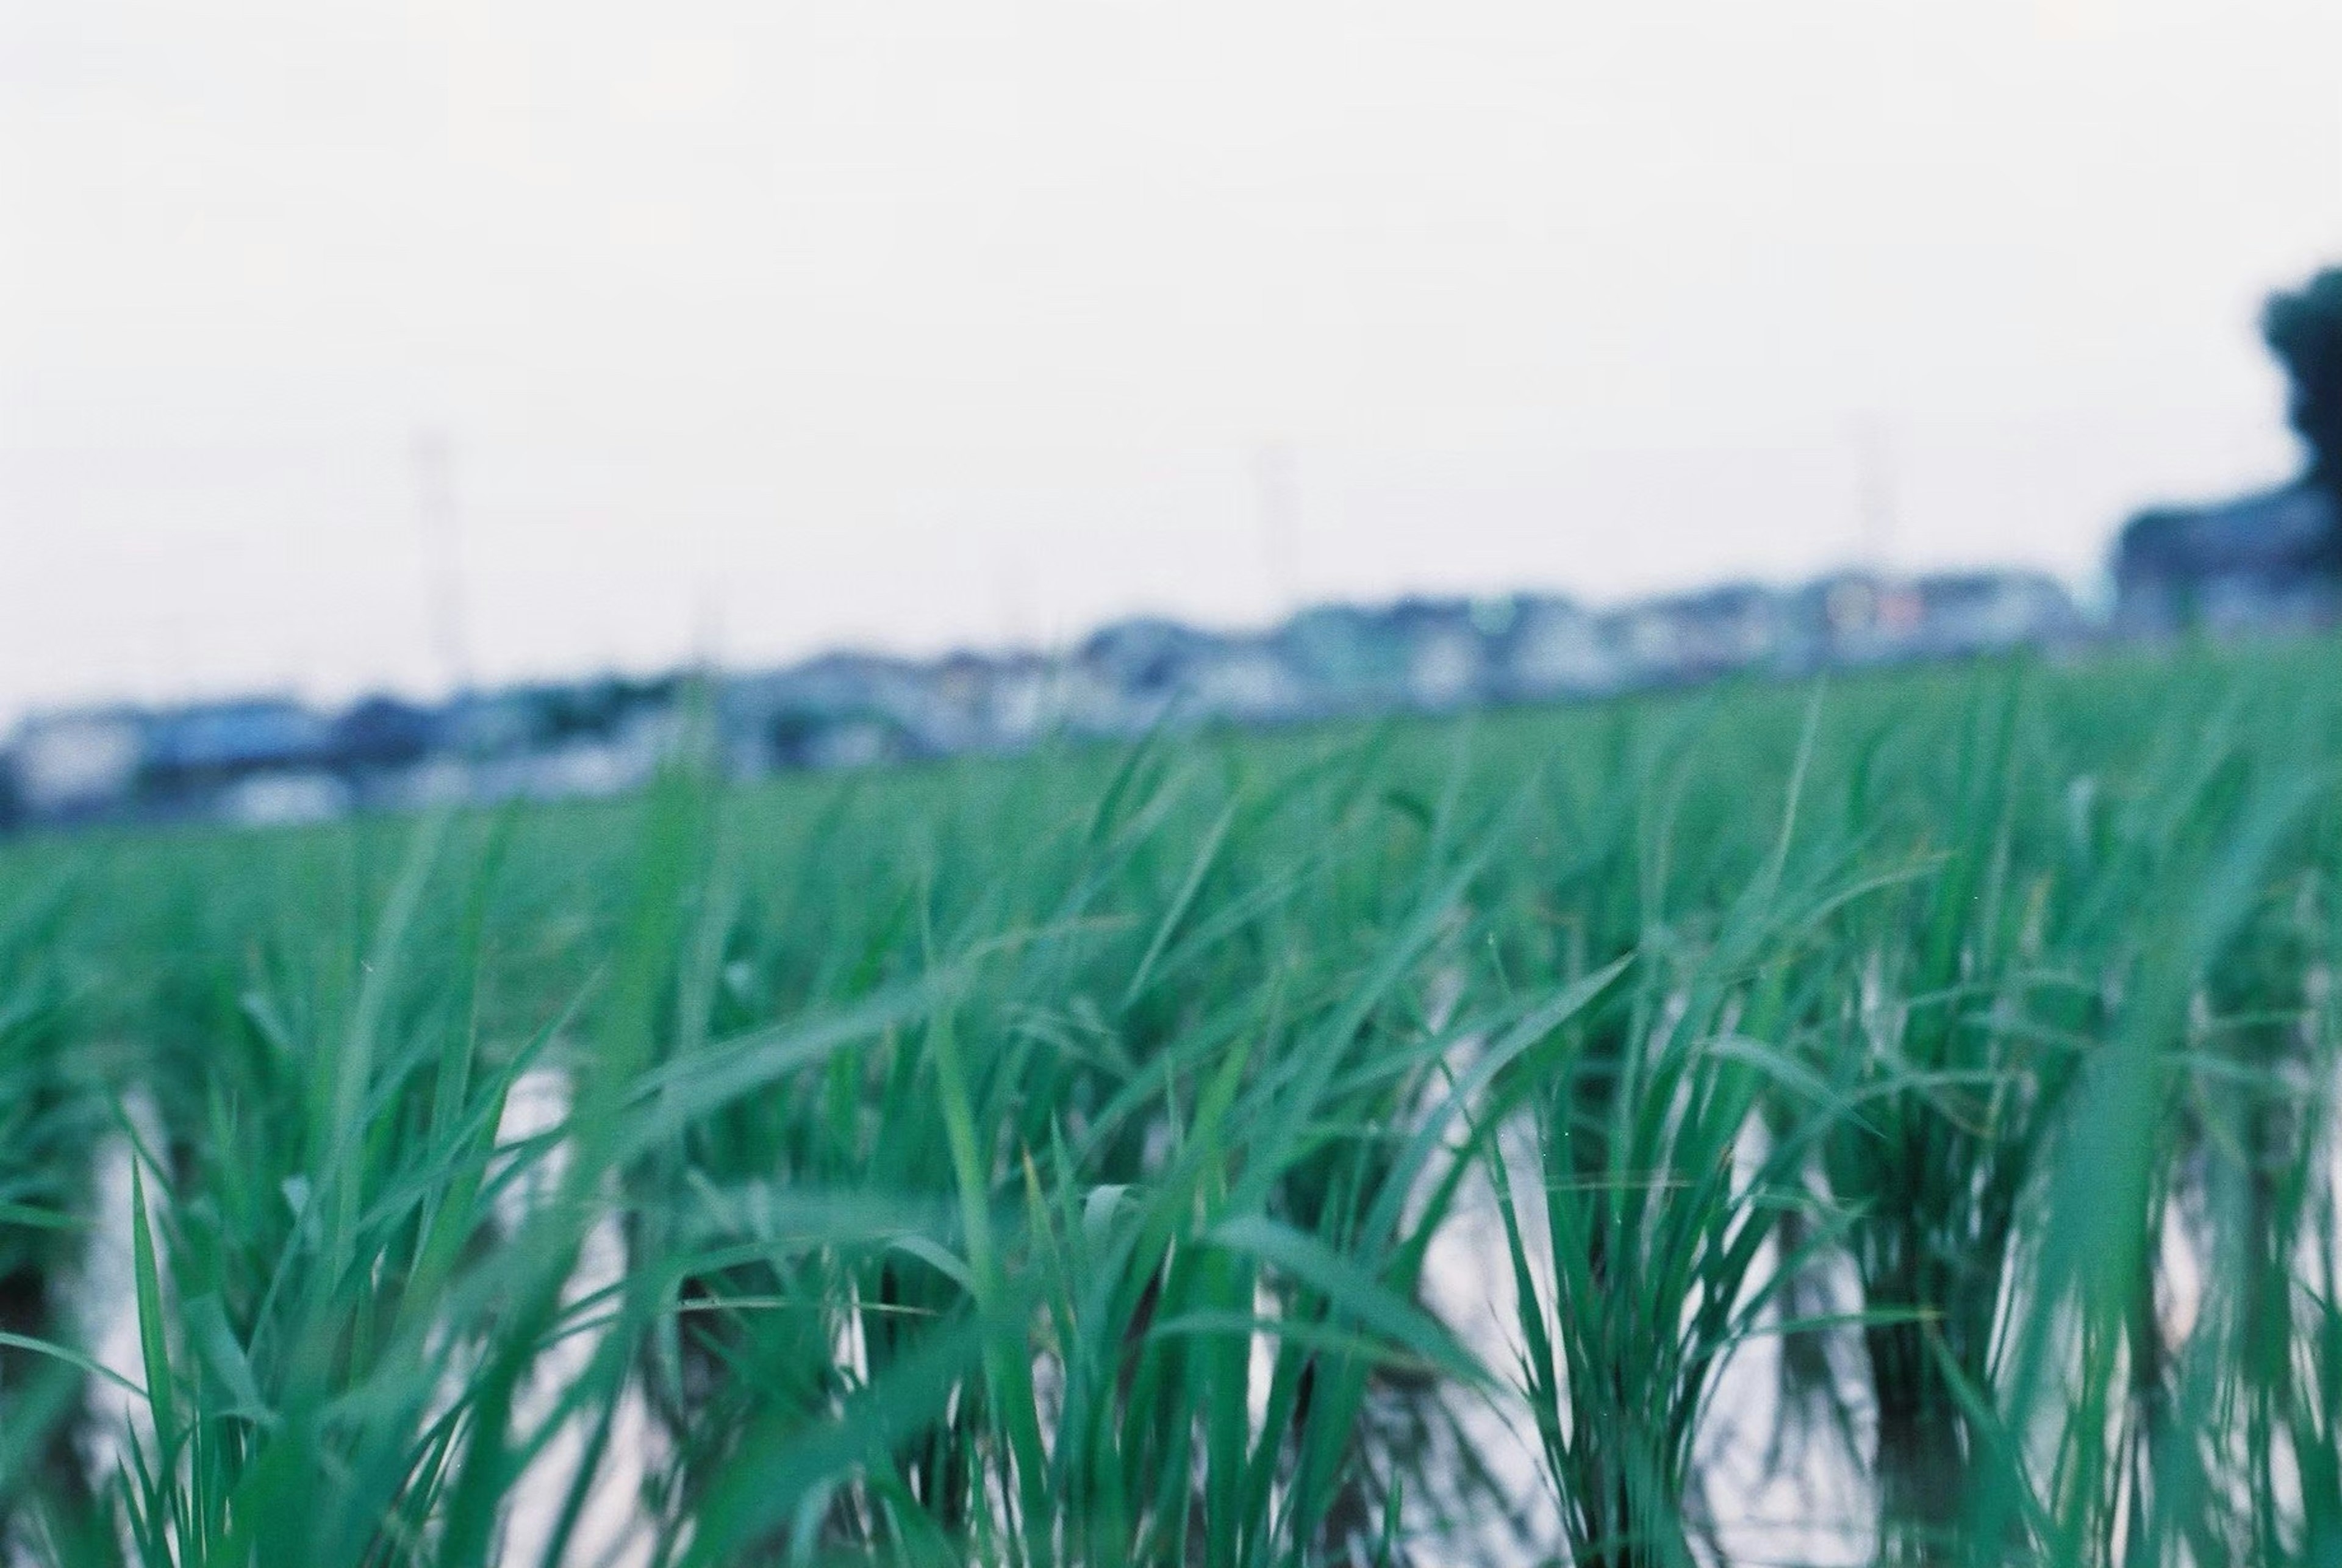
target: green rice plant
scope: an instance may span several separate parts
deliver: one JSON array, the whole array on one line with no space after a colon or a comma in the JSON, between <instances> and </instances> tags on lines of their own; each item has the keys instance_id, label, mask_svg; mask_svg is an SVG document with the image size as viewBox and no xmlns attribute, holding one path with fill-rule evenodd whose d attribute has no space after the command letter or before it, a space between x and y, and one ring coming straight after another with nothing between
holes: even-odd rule
<instances>
[{"instance_id":1,"label":"green rice plant","mask_svg":"<svg viewBox=\"0 0 2342 1568\"><path fill-rule=\"evenodd\" d=\"M1690 1564L1702 1534L1695 1443L1724 1363L1750 1336L1813 1327L1781 1322L1772 1309L1781 1287L1807 1260L1777 1254L1781 1214L1817 1213L1805 1178L1816 1141L1837 1116L1853 1114L1783 1044L1812 1006L1810 965L1794 962L1846 900L1861 895L1827 854L1804 857L1794 872L1788 851L1805 767L1802 755L1790 778L1788 808L1769 863L1706 932L1652 916L1626 984L1545 1067L1533 1103L1537 1186L1526 1193L1501 1158L1491 1158L1520 1308L1519 1376L1559 1503L1572 1562L1631 1568ZM1799 1107L1766 1134L1767 1105ZM1811 1250L1830 1234L1826 1224L1803 1240Z\"/></svg>"},{"instance_id":2,"label":"green rice plant","mask_svg":"<svg viewBox=\"0 0 2342 1568\"><path fill-rule=\"evenodd\" d=\"M76 1046L68 978L62 971L61 938L72 917L70 884L34 884L0 914L0 1550L15 1530L64 1532L88 1511L91 1491L79 1451L86 1380L77 1357L44 1349L74 1338L66 1289L82 1264L94 1144L105 1116L98 1064Z\"/></svg>"},{"instance_id":3,"label":"green rice plant","mask_svg":"<svg viewBox=\"0 0 2342 1568\"><path fill-rule=\"evenodd\" d=\"M496 1154L496 1115L528 1053L495 1067L483 1063L465 1019L402 1014L440 824L425 825L385 903L346 1006L321 1013L290 1004L287 976L251 989L194 1126L169 1111L187 1154L175 1163L143 1143L136 1152L133 1246L145 1426L133 1435L122 1503L134 1560L145 1563L420 1562L452 1463L462 1453L466 1404L444 1384L495 1333L479 1267L496 1183L518 1181L541 1148Z\"/></svg>"},{"instance_id":4,"label":"green rice plant","mask_svg":"<svg viewBox=\"0 0 2342 1568\"><path fill-rule=\"evenodd\" d=\"M1450 1040L1396 1010L1451 926L1461 878L1426 883L1366 966L1309 975L1309 934L1345 926L1291 920L1296 899L1331 893L1309 873L1330 834L1298 835L1301 865L1273 865L1260 882L1212 874L1245 800L1223 808L1183 864L1145 864L1170 806L1169 782L1125 770L1064 834L1060 897L1046 893L1026 926L986 887L956 939L923 924L922 952L967 942L948 1014L836 1062L686 1160L783 1204L793 1171L837 1190L887 1196L904 1217L952 1213L869 1246L783 1263L766 1236L731 1236L722 1277L702 1280L682 1363L724 1370L668 1415L676 1429L723 1434L693 1463L729 1474L755 1503L726 1502L721 1479L694 1483L728 1521L732 1552L774 1530L838 1551L967 1553L1001 1561L1277 1561L1389 1527L1359 1466L1359 1423L1376 1378L1401 1362L1471 1372L1407 1298L1435 1214L1402 1234L1398 1210L1430 1154L1421 1139L1393 1159L1377 1129L1421 1094ZM831 1416L881 1399L924 1414L872 1444L842 1447ZM1202 974L1212 1003L1162 1019L1148 1004L1162 976ZM727 1312L726 1303L798 1293L844 1305L831 1317ZM772 1484L775 1446L837 1466L805 1470L803 1496ZM1157 913L1143 923L1106 912L1135 879ZM826 1348L854 1344L860 1365L835 1366ZM1291 932L1302 944L1258 942L1263 924ZM875 1121L853 1114L874 1095L890 1113ZM1276 1346L1265 1374L1254 1369L1254 1345ZM1366 1265L1368 1239L1388 1261Z\"/></svg>"},{"instance_id":5,"label":"green rice plant","mask_svg":"<svg viewBox=\"0 0 2342 1568\"><path fill-rule=\"evenodd\" d=\"M653 1563L1391 1564L1503 1554L1633 1565L1728 1560L1743 1478L1712 1463L1733 1357L1759 1334L1781 1344L1783 1432L1841 1433L1780 1463L1848 1465L1879 1506L1879 1553L1897 1562L2323 1563L2337 1537L2333 1128L2341 701L2327 644L2049 667L1883 674L1811 694L1746 684L1555 712L1141 743L732 789L679 772L638 799L290 831L125 833L0 849L5 886L71 888L0 922L0 1469L16 1555L41 1563L578 1564L621 1545ZM104 1372L65 1294L85 1268L95 1155L131 1147L135 1365ZM1488 1295L1518 1300L1510 1355L1483 1366L1423 1304L1435 1246L1485 1191L1496 1211ZM1541 1461L1543 1501L1472 1450L1482 1420L1519 1418ZM125 1433L88 1413L95 1386L134 1394Z\"/></svg>"},{"instance_id":6,"label":"green rice plant","mask_svg":"<svg viewBox=\"0 0 2342 1568\"><path fill-rule=\"evenodd\" d=\"M1968 1393L1995 1386L2011 1271L2017 1265L2023 1218L2095 1010L2090 991L2056 970L2047 951L2050 896L2068 892L2020 864L2027 780L2017 750L2020 691L1979 684L1948 774L1896 784L1944 792L1912 856L1923 874L1850 910L1833 942L1838 971L1828 1012L1814 1034L1816 1068L1861 1113L1838 1118L1820 1142L1827 1192L1845 1214L1842 1245L1871 1321L1860 1331L1874 1433L1869 1461L1878 1493L1885 1558L1933 1563L1950 1552L1983 1449L1967 1417ZM1885 770L1875 748L1857 776L1866 785ZM1872 815L1858 797L1847 808L1850 821ZM1835 1378L1825 1365L1804 1375Z\"/></svg>"},{"instance_id":7,"label":"green rice plant","mask_svg":"<svg viewBox=\"0 0 2342 1568\"><path fill-rule=\"evenodd\" d=\"M2278 1440L2288 1452L2300 1492L2297 1529L2277 1536L2269 1561L2307 1565L2331 1563L2342 1555L2342 1205L2337 1205L2333 1156L2334 1109L2329 1078L2326 1111L2325 1165L2301 1213L2304 1258L2298 1273L2283 1363L2287 1379L2276 1410Z\"/></svg>"},{"instance_id":8,"label":"green rice plant","mask_svg":"<svg viewBox=\"0 0 2342 1568\"><path fill-rule=\"evenodd\" d=\"M2142 1280L2124 1346L2131 1393L2120 1462L2122 1550L2129 1561L2319 1562L2332 1491L2322 1476L2328 1434L2319 1413L2333 1408L2332 1363L2323 1343L2334 1232L2334 1122L2337 1034L2328 984L2338 927L2328 888L2336 823L2331 792L2303 783L2317 806L2301 827L2236 834L2238 851L2273 836L2269 873L2215 944L2191 1004L2171 1120L2182 1156L2159 1174L2167 1272L2176 1237L2205 1283L2199 1298L2177 1298L2173 1280ZM2281 821L2287 804L2251 802Z\"/></svg>"},{"instance_id":9,"label":"green rice plant","mask_svg":"<svg viewBox=\"0 0 2342 1568\"><path fill-rule=\"evenodd\" d=\"M1970 1433L1985 1433L1996 1463L1969 1496L1963 1549L1994 1561L2018 1545L2054 1563L2159 1562L2225 1541L2242 1550L2222 1521L2221 1425L2243 1407L2245 1362L2213 1352L2218 1334L2202 1334L2178 1356L2159 1313L2166 1237L2187 1183L2183 1156L2201 1147L2180 1112L2189 1085L2223 1068L2205 1044L2220 1004L2244 997L2207 979L2231 969L2258 909L2306 845L2298 824L2322 784L2288 755L2294 736L2248 751L2221 742L2235 704L2149 768L2117 819L2108 869L2091 897L2077 901L2105 1005L2045 1159L2037 1224L2007 1318L1990 1393L1967 1389ZM2292 1290L2281 1264L2234 1276L2242 1289L2286 1301ZM2263 1060L2247 1070L2263 1094L2283 1064ZM2283 996L2260 994L2247 1006L2266 1017L2286 1008ZM2247 1229L2267 1231L2267 1210Z\"/></svg>"}]
</instances>

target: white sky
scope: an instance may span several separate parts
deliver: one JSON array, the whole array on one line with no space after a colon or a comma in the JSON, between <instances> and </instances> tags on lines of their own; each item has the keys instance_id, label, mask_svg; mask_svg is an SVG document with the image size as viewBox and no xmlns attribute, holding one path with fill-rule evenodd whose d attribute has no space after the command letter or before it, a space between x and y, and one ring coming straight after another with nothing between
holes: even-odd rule
<instances>
[{"instance_id":1,"label":"white sky","mask_svg":"<svg viewBox=\"0 0 2342 1568\"><path fill-rule=\"evenodd\" d=\"M89 696L441 684L412 451L418 429L453 438L470 647L484 676L667 664L700 649L751 664L847 641L908 649L1055 637L1138 608L1241 624L1304 596L1538 586L1600 599L1738 574L1789 577L1870 550L1861 453L1893 491L1890 562L2033 561L2082 580L2127 508L2285 476L2296 458L2250 323L2261 295L2342 254L2342 6L2332 0L0 0L0 710ZM1262 527L1257 453L1287 443L1296 512L1282 547Z\"/></svg>"}]
</instances>

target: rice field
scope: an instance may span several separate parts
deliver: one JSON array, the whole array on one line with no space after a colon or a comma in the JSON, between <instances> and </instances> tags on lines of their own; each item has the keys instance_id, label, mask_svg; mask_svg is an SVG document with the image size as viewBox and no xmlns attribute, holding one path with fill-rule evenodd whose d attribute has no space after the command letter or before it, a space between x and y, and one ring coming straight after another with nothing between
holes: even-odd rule
<instances>
[{"instance_id":1,"label":"rice field","mask_svg":"<svg viewBox=\"0 0 2342 1568\"><path fill-rule=\"evenodd\" d=\"M1207 735L735 788L679 771L635 800L265 833L160 832L21 842L0 849L0 1548L10 1563L336 1568L835 1563L1165 1564L2342 1564L2342 1332L2335 1104L2342 1035L2342 647L2316 642L2052 667L2011 664L1267 735Z\"/></svg>"}]
</instances>

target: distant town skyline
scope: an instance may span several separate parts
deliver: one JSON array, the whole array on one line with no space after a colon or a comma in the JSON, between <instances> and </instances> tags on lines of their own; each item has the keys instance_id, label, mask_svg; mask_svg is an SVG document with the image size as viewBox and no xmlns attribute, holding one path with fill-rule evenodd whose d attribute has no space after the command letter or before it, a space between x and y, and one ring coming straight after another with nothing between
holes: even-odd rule
<instances>
[{"instance_id":1,"label":"distant town skyline","mask_svg":"<svg viewBox=\"0 0 2342 1568\"><path fill-rule=\"evenodd\" d=\"M2342 255L2342 10L2320 0L1987 0L1599 7L1496 0L1349 5L1085 0L850 5L502 5L90 0L0 21L0 724L35 704L250 691L444 690L459 659L484 681L716 658L749 668L846 644L910 652L1057 641L1143 610L1225 625L1264 623L1294 601L1538 588L1598 602L1737 577L1783 581L1882 553L1900 570L2004 562L2087 582L2127 511L2283 480L2298 461L2251 318L2261 295Z\"/></svg>"}]
</instances>

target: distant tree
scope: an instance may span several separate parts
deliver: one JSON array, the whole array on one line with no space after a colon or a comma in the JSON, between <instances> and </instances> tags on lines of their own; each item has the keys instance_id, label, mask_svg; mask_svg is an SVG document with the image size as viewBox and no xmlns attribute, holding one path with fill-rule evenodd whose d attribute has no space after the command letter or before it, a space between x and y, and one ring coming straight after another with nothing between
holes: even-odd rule
<instances>
[{"instance_id":1,"label":"distant tree","mask_svg":"<svg viewBox=\"0 0 2342 1568\"><path fill-rule=\"evenodd\" d=\"M2291 379L2291 422L2312 450L2311 481L2342 493L2342 266L2323 271L2297 290L2276 295L2268 301L2262 316L2263 337Z\"/></svg>"}]
</instances>

